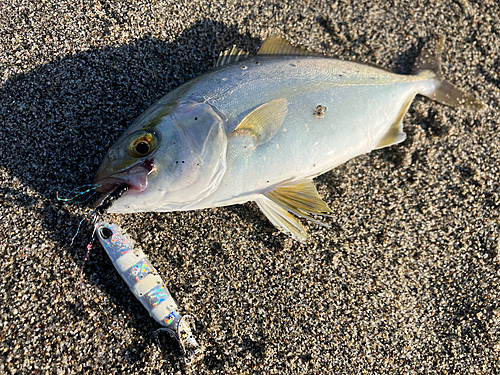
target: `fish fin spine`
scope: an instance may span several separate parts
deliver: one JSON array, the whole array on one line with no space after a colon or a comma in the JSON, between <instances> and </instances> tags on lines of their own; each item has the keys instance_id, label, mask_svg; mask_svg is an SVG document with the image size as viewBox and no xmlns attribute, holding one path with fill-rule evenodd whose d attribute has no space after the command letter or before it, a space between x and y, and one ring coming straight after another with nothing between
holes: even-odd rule
<instances>
[{"instance_id":1,"label":"fish fin spine","mask_svg":"<svg viewBox=\"0 0 500 375\"><path fill-rule=\"evenodd\" d=\"M306 230L298 220L285 209L262 194L255 201L260 209L272 224L279 229L284 232L291 235L293 238L303 242L307 241L308 237Z\"/></svg>"},{"instance_id":2,"label":"fish fin spine","mask_svg":"<svg viewBox=\"0 0 500 375\"><path fill-rule=\"evenodd\" d=\"M247 59L249 57L249 53L243 50L236 48L236 46L233 46L232 49L221 52L217 60L214 65L214 68L216 68L230 64L234 62Z\"/></svg>"},{"instance_id":3,"label":"fish fin spine","mask_svg":"<svg viewBox=\"0 0 500 375\"><path fill-rule=\"evenodd\" d=\"M307 240L307 235L304 228L292 214L293 214L323 226L328 227L328 225L315 219L312 214L327 216L331 216L332 211L319 195L311 179L303 179L286 182L264 193L256 201L263 212L274 225L280 229L290 234L295 238L301 240Z\"/></svg>"},{"instance_id":4,"label":"fish fin spine","mask_svg":"<svg viewBox=\"0 0 500 375\"><path fill-rule=\"evenodd\" d=\"M275 188L264 193L265 196L285 209L301 217L303 217L319 224L327 226L326 224L317 221L309 214L317 214L329 217L332 212L326 203L320 197L311 179L302 179L285 182Z\"/></svg>"},{"instance_id":5,"label":"fish fin spine","mask_svg":"<svg viewBox=\"0 0 500 375\"><path fill-rule=\"evenodd\" d=\"M461 107L479 111L485 108L485 104L472 95L457 88L452 84L444 79L441 69L441 57L444 47L444 43L445 39L443 35L440 35L431 39L422 49L416 61L412 70L412 75L425 75L435 80L435 86L431 92L420 93L442 104L452 107Z\"/></svg>"}]
</instances>

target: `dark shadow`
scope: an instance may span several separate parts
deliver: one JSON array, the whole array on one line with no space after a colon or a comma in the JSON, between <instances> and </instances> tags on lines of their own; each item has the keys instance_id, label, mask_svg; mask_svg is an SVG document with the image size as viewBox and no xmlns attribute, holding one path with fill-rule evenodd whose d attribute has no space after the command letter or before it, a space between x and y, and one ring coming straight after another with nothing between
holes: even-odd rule
<instances>
[{"instance_id":1,"label":"dark shadow","mask_svg":"<svg viewBox=\"0 0 500 375\"><path fill-rule=\"evenodd\" d=\"M92 181L94 174L107 150L132 121L157 100L177 86L210 70L219 52L233 45L255 52L261 44L260 40L241 35L233 28L228 28L222 24L207 20L196 23L171 44L148 36L133 43L116 48L107 48L92 50L72 55L40 66L30 73L12 77L0 89L0 118L3 125L0 129L0 148L6 152L2 156L1 165L23 183L33 188L44 197L52 199L59 188L69 189ZM208 34L209 44L198 42L200 34Z\"/></svg>"},{"instance_id":2,"label":"dark shadow","mask_svg":"<svg viewBox=\"0 0 500 375\"><path fill-rule=\"evenodd\" d=\"M415 62L425 44L431 38L429 37L425 39L420 38L417 44L413 45L409 48L401 53L395 56L393 60L393 65L391 68L396 74L410 75Z\"/></svg>"},{"instance_id":3,"label":"dark shadow","mask_svg":"<svg viewBox=\"0 0 500 375\"><path fill-rule=\"evenodd\" d=\"M235 29L210 20L201 20L185 31L171 44L152 37L146 37L118 48L108 47L80 52L42 64L32 71L9 78L0 89L0 165L10 176L36 192L45 202L35 207L35 200L21 191L7 188L0 189L0 200L8 205L29 208L36 211L55 244L65 248L78 265L82 264L91 230L88 221L84 222L81 232L73 247L68 246L82 217L71 212L82 212L71 204L66 205L56 200L56 192L60 189L70 189L91 182L97 169L107 150L136 117L162 96L183 83L210 70L220 52L235 45L252 53L258 49L262 41L238 33ZM130 314L138 317L137 328L146 338L159 326L142 307L129 292L103 251L94 251L85 267L83 277L93 283ZM131 360L141 355L128 348Z\"/></svg>"},{"instance_id":4,"label":"dark shadow","mask_svg":"<svg viewBox=\"0 0 500 375\"><path fill-rule=\"evenodd\" d=\"M225 368L226 363L230 362L231 358L225 353L223 348L219 345L217 341L211 338L206 343L211 349L210 353L205 354L203 361L205 368L211 371L219 371L223 372L224 366Z\"/></svg>"},{"instance_id":5,"label":"dark shadow","mask_svg":"<svg viewBox=\"0 0 500 375\"><path fill-rule=\"evenodd\" d=\"M254 358L260 360L262 359L265 353L265 347L263 337L263 332L256 332L257 339L253 339L247 335L243 336L242 340L240 344L242 351L240 355L242 357L249 353Z\"/></svg>"}]
</instances>

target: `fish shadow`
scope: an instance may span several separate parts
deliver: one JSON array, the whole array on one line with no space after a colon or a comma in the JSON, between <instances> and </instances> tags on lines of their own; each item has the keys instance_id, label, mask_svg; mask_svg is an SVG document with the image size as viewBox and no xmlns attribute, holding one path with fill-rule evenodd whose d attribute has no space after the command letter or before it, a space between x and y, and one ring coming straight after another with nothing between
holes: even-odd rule
<instances>
[{"instance_id":1,"label":"fish shadow","mask_svg":"<svg viewBox=\"0 0 500 375\"><path fill-rule=\"evenodd\" d=\"M73 54L42 65L29 73L13 76L0 88L0 117L4 125L0 129L1 165L13 176L39 193L42 197L53 199L60 188L69 189L91 182L96 171L107 150L134 119L161 97L183 83L211 69L219 52L234 45L254 52L262 41L237 33L236 28L229 28L220 23L204 19L185 31L171 44L152 37L145 37L134 42L117 48L106 47ZM199 34L208 35L201 41Z\"/></svg>"},{"instance_id":2,"label":"fish shadow","mask_svg":"<svg viewBox=\"0 0 500 375\"><path fill-rule=\"evenodd\" d=\"M96 171L107 150L136 117L165 94L185 82L210 70L219 53L235 45L252 53L260 46L261 40L238 33L236 29L211 20L202 20L195 23L170 44L149 35L124 46L98 48L71 54L49 61L24 74L12 75L0 88L0 166L9 180L0 191L0 201L9 206L35 210L47 235L61 251L61 256L70 256L76 264L81 265L92 229L87 221L82 225L81 236L77 238L73 247L69 246L80 221L88 216L90 202L78 206L57 201L56 194L91 182ZM113 266L102 251L95 251L84 268L83 278L88 280L128 313L143 316L149 323L134 323L136 329L146 338L158 327L138 302L130 304L134 297L126 289L118 274L111 276ZM28 189L15 188L15 180ZM132 361L141 355L130 355Z\"/></svg>"}]
</instances>

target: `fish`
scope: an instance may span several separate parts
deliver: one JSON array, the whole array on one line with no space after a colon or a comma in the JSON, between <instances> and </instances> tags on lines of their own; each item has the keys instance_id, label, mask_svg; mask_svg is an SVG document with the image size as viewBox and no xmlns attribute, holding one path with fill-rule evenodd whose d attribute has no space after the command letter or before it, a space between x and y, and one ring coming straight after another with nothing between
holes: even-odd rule
<instances>
[{"instance_id":1,"label":"fish","mask_svg":"<svg viewBox=\"0 0 500 375\"><path fill-rule=\"evenodd\" d=\"M405 141L403 118L415 96L422 95L447 106L479 110L485 107L484 103L445 80L441 72L441 56L444 46L444 36L431 38L417 57L411 75L401 75L377 66L332 58L291 45L286 39L273 36L266 39L255 56L234 48L220 55L213 70L182 85L167 94L139 116L108 151L94 178L100 192L109 192L116 184L127 183L130 189L109 208L109 213L160 212L195 210L245 203L253 200L273 225L299 241L308 241L308 235L298 217L325 225L317 216L328 217L334 213L316 191L313 179L356 156Z\"/></svg>"},{"instance_id":2,"label":"fish","mask_svg":"<svg viewBox=\"0 0 500 375\"><path fill-rule=\"evenodd\" d=\"M135 296L158 323L164 327L157 329L168 332L178 342L183 353L185 365L189 365L202 359L203 350L193 335L191 327L195 329L190 316L181 314L179 306L170 293L159 274L142 250L136 248L134 240L118 225L104 221L98 221L94 226L96 236L110 258L117 271Z\"/></svg>"}]
</instances>

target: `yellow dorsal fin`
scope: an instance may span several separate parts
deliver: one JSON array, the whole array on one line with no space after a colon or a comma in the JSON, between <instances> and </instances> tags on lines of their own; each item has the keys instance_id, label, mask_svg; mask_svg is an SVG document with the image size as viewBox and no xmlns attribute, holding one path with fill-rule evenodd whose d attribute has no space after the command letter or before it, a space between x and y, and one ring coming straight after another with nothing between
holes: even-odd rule
<instances>
[{"instance_id":1,"label":"yellow dorsal fin","mask_svg":"<svg viewBox=\"0 0 500 375\"><path fill-rule=\"evenodd\" d=\"M302 47L293 46L285 39L280 37L274 36L269 36L264 42L258 51L256 55L284 55L307 56L320 56L325 57L321 54L316 52L309 51Z\"/></svg>"},{"instance_id":2,"label":"yellow dorsal fin","mask_svg":"<svg viewBox=\"0 0 500 375\"><path fill-rule=\"evenodd\" d=\"M255 201L261 210L273 225L286 233L290 234L294 238L300 241L306 241L308 237L307 233L301 223L285 209L271 200L264 196L259 196Z\"/></svg>"},{"instance_id":3,"label":"yellow dorsal fin","mask_svg":"<svg viewBox=\"0 0 500 375\"><path fill-rule=\"evenodd\" d=\"M288 101L283 98L271 101L260 106L245 117L232 133L232 135L241 135L254 137L254 146L263 144L269 141L279 130L288 112Z\"/></svg>"},{"instance_id":4,"label":"yellow dorsal fin","mask_svg":"<svg viewBox=\"0 0 500 375\"><path fill-rule=\"evenodd\" d=\"M311 179L303 179L284 183L273 190L264 193L265 196L284 209L299 216L324 226L329 226L314 219L310 214L316 214L325 216L329 216L332 212L326 203L320 197Z\"/></svg>"},{"instance_id":5,"label":"yellow dorsal fin","mask_svg":"<svg viewBox=\"0 0 500 375\"><path fill-rule=\"evenodd\" d=\"M247 59L249 55L249 53L242 50L237 49L236 46L233 46L232 49L221 52L218 59L214 65L214 69L225 65L231 64L230 63L242 60Z\"/></svg>"},{"instance_id":6,"label":"yellow dorsal fin","mask_svg":"<svg viewBox=\"0 0 500 375\"><path fill-rule=\"evenodd\" d=\"M402 142L406 139L406 135L403 131L403 118L407 111L414 97L415 96L411 96L405 103L402 108L396 120L385 135L380 141L374 149L378 149L386 147Z\"/></svg>"}]
</instances>

